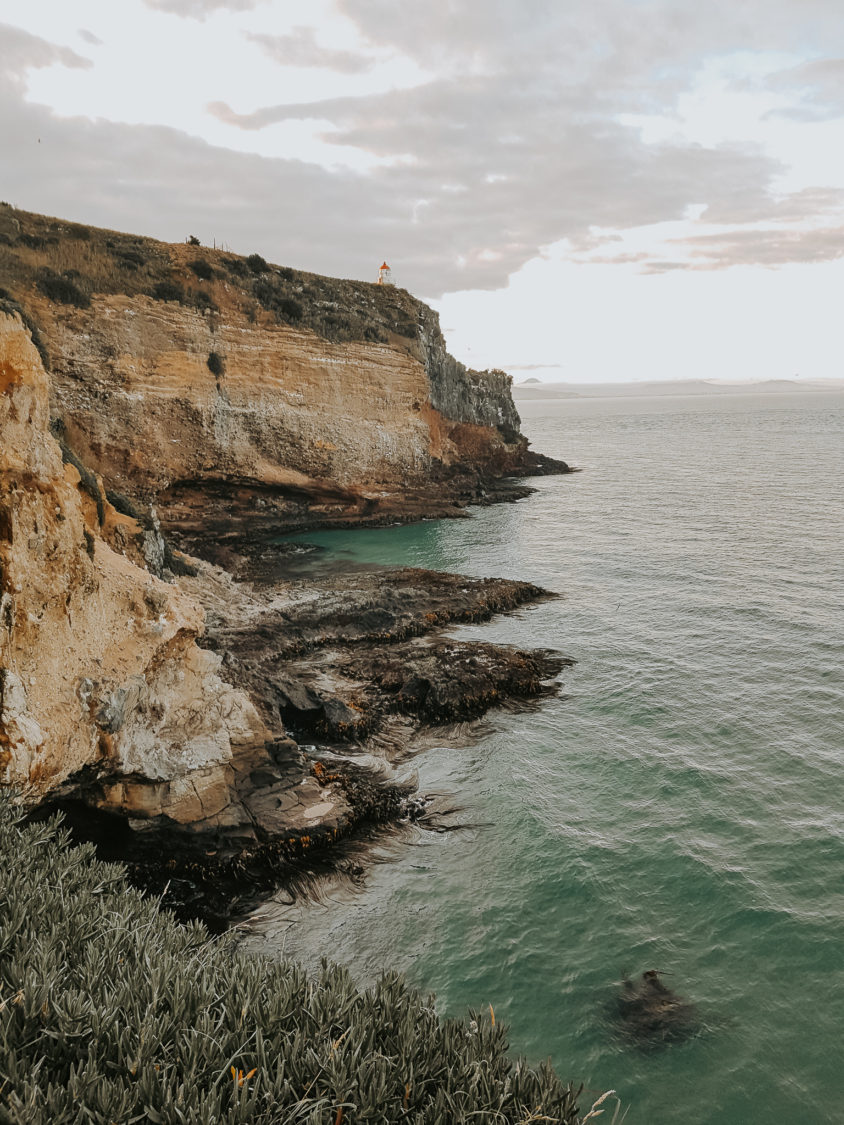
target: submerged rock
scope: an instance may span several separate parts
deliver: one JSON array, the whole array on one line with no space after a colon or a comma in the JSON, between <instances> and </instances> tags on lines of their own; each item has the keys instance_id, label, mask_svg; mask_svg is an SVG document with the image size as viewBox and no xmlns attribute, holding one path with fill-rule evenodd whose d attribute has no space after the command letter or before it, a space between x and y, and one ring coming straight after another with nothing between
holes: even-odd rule
<instances>
[{"instance_id":1,"label":"submerged rock","mask_svg":"<svg viewBox=\"0 0 844 1125\"><path fill-rule=\"evenodd\" d=\"M661 979L661 973L656 970L648 970L636 981L625 979L620 993L617 998L616 1011L617 1022L623 1033L641 1046L652 1047L685 1040L693 1036L699 1028L697 1012L694 1005L666 986Z\"/></svg>"}]
</instances>

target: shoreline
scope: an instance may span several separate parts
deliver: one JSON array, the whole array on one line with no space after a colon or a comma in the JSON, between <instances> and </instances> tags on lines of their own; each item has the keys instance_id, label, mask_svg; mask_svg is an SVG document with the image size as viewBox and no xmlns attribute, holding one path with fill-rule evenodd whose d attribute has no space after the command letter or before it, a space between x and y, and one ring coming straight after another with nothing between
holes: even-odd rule
<instances>
[{"instance_id":1,"label":"shoreline","mask_svg":"<svg viewBox=\"0 0 844 1125\"><path fill-rule=\"evenodd\" d=\"M532 705L560 690L559 675L573 662L547 649L526 650L477 640L459 641L447 636L450 627L484 621L558 596L530 583L380 565L283 577L284 563L269 577L261 546L256 560L242 556L239 577L219 566L196 560L196 573L177 580L206 610L206 632L199 644L221 658L226 681L249 694L270 735L267 745L234 758L231 782L233 800L215 809L219 781L213 780L208 794L197 788L201 809L215 810L182 826L161 815L138 820L131 811L164 799L154 783L124 783L124 814L105 807L110 782L103 770L89 770L73 777L32 812L33 820L62 810L76 840L94 842L101 858L125 862L135 885L165 896L164 902L182 918L199 918L219 933L280 889L295 898L307 894L315 876L351 870L363 878L371 844L407 824L430 822L438 813L437 805L395 774L410 742L480 717L503 705Z\"/></svg>"}]
</instances>

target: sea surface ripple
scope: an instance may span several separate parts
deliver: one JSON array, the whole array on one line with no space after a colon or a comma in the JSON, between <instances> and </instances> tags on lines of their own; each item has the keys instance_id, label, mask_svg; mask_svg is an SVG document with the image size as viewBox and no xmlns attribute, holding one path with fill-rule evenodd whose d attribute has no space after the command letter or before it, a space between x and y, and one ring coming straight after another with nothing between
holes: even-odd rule
<instances>
[{"instance_id":1,"label":"sea surface ripple","mask_svg":"<svg viewBox=\"0 0 844 1125\"><path fill-rule=\"evenodd\" d=\"M308 908L297 924L270 903L253 922L251 945L312 959L323 954L349 964L362 981L388 966L401 968L449 1014L489 1005L510 1025L512 1048L535 1061L549 1055L562 1074L597 1092L615 1087L628 1107L627 1125L766 1125L844 1121L841 1054L844 984L844 394L548 401L519 404L534 447L582 466L577 476L537 479L535 496L516 504L477 510L473 518L374 531L310 534L337 559L386 562L529 579L560 593L561 597L458 634L527 646L550 646L577 660L558 699L480 723L475 744L428 747L413 762L423 789L454 793L467 829L444 835L419 833L373 870L363 891ZM701 1026L691 1040L657 1051L628 1040L613 1023L610 1007L622 975L654 968L697 1007Z\"/></svg>"}]
</instances>

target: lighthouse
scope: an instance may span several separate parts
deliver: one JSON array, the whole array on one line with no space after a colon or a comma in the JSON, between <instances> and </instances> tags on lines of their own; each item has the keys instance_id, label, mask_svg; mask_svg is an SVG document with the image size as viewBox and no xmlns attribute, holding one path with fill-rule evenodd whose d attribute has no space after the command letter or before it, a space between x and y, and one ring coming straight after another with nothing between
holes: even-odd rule
<instances>
[{"instance_id":1,"label":"lighthouse","mask_svg":"<svg viewBox=\"0 0 844 1125\"><path fill-rule=\"evenodd\" d=\"M377 284L382 285L394 285L391 270L385 260L379 270L379 274Z\"/></svg>"}]
</instances>

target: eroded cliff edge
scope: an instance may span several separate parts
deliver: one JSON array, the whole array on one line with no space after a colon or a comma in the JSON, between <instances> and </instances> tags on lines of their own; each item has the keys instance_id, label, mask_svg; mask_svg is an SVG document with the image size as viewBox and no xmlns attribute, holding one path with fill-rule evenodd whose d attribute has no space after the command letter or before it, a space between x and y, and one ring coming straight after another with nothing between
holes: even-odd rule
<instances>
[{"instance_id":1,"label":"eroded cliff edge","mask_svg":"<svg viewBox=\"0 0 844 1125\"><path fill-rule=\"evenodd\" d=\"M425 725L475 717L505 699L543 696L566 662L554 654L450 640L440 633L451 622L480 621L546 595L528 583L404 570L258 583L237 581L222 568L197 561L179 581L163 581L146 567L156 535L109 503L100 477L65 460L49 426L49 379L19 317L0 313L0 784L12 785L30 803L43 802L108 820L106 834L140 862L153 886L190 875L231 904L233 882L242 890L245 862L263 877L318 843L329 844L365 824L407 816L406 790L368 777L343 750L374 751L384 760ZM290 734L331 747L329 757L304 751Z\"/></svg>"},{"instance_id":2,"label":"eroded cliff edge","mask_svg":"<svg viewBox=\"0 0 844 1125\"><path fill-rule=\"evenodd\" d=\"M523 493L503 478L568 468L531 453L521 433L507 374L469 370L448 355L436 313L404 290L318 276L195 245L159 243L0 207L0 283L37 326L44 356L51 369L51 410L62 440L115 493L155 505L163 525L199 551L247 532L250 538L318 523L380 522L455 514L469 501Z\"/></svg>"},{"instance_id":3,"label":"eroded cliff edge","mask_svg":"<svg viewBox=\"0 0 844 1125\"><path fill-rule=\"evenodd\" d=\"M512 476L567 469L527 450L504 373L468 371L447 354L435 314L402 291L317 277L195 246L170 246L0 208L0 691L0 784L11 784L27 799L107 818L105 830L155 867L166 853L166 879L190 868L227 896L249 863L274 872L288 860L375 822L420 812L405 790L360 769L362 760L388 762L421 728L477 716L506 699L543 696L566 663L557 654L450 640L442 631L452 622L481 621L547 595L531 584L409 570L269 580L254 559L280 532L305 526L375 523L461 513L466 503L525 495ZM164 532L206 559L187 559L161 536Z\"/></svg>"},{"instance_id":4,"label":"eroded cliff edge","mask_svg":"<svg viewBox=\"0 0 844 1125\"><path fill-rule=\"evenodd\" d=\"M0 313L0 705L0 765L3 781L29 797L40 797L86 765L107 762L112 773L131 779L140 812L154 805L182 821L222 813L234 752L262 745L268 734L247 695L230 687L219 677L220 657L195 645L205 620L202 605L176 587L163 582L106 542L106 531L140 530L110 508L103 523L74 466L63 463L60 448L49 432L48 378L26 331L17 319ZM221 798L215 809L207 803L215 790Z\"/></svg>"}]
</instances>

